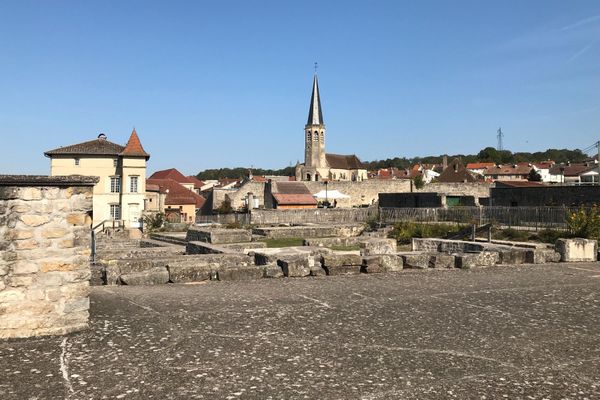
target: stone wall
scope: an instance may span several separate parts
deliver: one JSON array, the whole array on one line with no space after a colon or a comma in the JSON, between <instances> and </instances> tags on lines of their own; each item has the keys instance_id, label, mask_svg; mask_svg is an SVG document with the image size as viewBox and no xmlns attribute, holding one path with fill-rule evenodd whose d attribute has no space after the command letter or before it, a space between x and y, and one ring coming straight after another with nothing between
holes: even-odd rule
<instances>
[{"instance_id":1,"label":"stone wall","mask_svg":"<svg viewBox=\"0 0 600 400\"><path fill-rule=\"evenodd\" d=\"M93 186L98 180L94 177L74 177L10 176L0 175L0 338L25 337L43 335L63 334L87 328L89 303L88 292L90 273L89 263L90 249L90 232Z\"/></svg>"},{"instance_id":2,"label":"stone wall","mask_svg":"<svg viewBox=\"0 0 600 400\"><path fill-rule=\"evenodd\" d=\"M249 192L252 193L254 198L258 199L259 207L264 207L264 189L265 183L261 182L247 181L241 185L239 189L214 189L212 199L212 210L217 209L225 199L226 195L230 200L234 210L242 209L246 204L246 200Z\"/></svg>"},{"instance_id":3,"label":"stone wall","mask_svg":"<svg viewBox=\"0 0 600 400\"><path fill-rule=\"evenodd\" d=\"M297 224L301 225L309 223L325 224L336 223L363 223L378 218L379 213L378 208L374 207L363 208L343 209L338 208L332 209L308 209L286 210L252 210L251 215L251 223L255 225Z\"/></svg>"}]
</instances>

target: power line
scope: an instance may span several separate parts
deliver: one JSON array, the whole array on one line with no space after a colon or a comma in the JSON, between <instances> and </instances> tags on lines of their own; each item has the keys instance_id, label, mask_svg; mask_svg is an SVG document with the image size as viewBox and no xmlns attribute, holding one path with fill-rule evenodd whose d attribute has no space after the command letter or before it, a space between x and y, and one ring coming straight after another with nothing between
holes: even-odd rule
<instances>
[{"instance_id":1,"label":"power line","mask_svg":"<svg viewBox=\"0 0 600 400\"><path fill-rule=\"evenodd\" d=\"M497 133L497 149L498 151L502 151L503 149L503 139L504 135L501 129L502 128L498 128Z\"/></svg>"}]
</instances>

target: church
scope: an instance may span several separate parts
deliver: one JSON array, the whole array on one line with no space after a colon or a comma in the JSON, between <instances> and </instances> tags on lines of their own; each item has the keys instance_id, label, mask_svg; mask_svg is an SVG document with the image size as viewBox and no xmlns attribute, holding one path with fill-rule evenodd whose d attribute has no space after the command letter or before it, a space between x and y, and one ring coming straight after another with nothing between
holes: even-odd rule
<instances>
[{"instance_id":1,"label":"church","mask_svg":"<svg viewBox=\"0 0 600 400\"><path fill-rule=\"evenodd\" d=\"M361 181L367 179L367 171L356 155L342 155L326 153L325 148L326 131L321 106L317 76L315 73L313 81L313 85L308 118L305 128L305 163L296 165L296 180L301 181Z\"/></svg>"}]
</instances>

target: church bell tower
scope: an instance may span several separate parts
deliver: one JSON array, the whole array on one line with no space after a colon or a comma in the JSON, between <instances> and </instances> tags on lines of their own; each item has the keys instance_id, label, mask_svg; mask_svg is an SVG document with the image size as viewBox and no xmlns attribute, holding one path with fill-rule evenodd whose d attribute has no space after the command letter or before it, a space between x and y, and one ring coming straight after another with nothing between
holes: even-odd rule
<instances>
[{"instance_id":1,"label":"church bell tower","mask_svg":"<svg viewBox=\"0 0 600 400\"><path fill-rule=\"evenodd\" d=\"M326 168L327 166L325 155L325 133L326 131L322 113L319 92L317 76L315 72L313 81L313 85L309 111L308 118L305 128L305 167L320 168Z\"/></svg>"}]
</instances>

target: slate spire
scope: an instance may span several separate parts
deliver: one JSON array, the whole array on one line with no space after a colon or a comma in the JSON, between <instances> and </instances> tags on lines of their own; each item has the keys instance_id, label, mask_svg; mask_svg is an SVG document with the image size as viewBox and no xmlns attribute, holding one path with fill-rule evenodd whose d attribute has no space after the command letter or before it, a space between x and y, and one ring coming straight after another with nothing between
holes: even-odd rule
<instances>
[{"instance_id":1,"label":"slate spire","mask_svg":"<svg viewBox=\"0 0 600 400\"><path fill-rule=\"evenodd\" d=\"M317 76L315 72L313 81L313 85L310 105L307 123L307 125L322 125L324 124L321 106L320 99L318 84Z\"/></svg>"}]
</instances>

